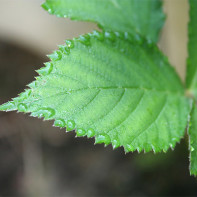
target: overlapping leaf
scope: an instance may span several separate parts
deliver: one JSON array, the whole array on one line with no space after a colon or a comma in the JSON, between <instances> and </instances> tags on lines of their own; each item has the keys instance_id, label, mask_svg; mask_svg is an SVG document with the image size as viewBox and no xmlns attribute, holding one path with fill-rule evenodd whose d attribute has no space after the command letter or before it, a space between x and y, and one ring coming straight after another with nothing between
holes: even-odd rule
<instances>
[{"instance_id":1,"label":"overlapping leaf","mask_svg":"<svg viewBox=\"0 0 197 197\"><path fill-rule=\"evenodd\" d=\"M41 76L37 77L35 81L28 86L32 89L27 90L18 97L0 107L0 110L16 110L29 113L33 116L42 117L55 120L55 126L66 127L67 131L75 129L78 136L86 136L91 137L95 136L96 143L112 144L114 148L123 146L126 152L136 150L140 151L144 149L146 151L153 150L157 152L162 150L166 151L170 146L174 147L176 142L183 136L187 121L190 108L188 100L184 96L184 91L181 83L178 77L166 59L159 51L155 45L148 43L137 35L135 37L127 33L123 34L119 33L107 32L100 33L95 31L91 34L82 36L72 41L66 41L66 46L60 46L60 50L53 53L50 57L52 61L46 64L46 66L38 71Z\"/></svg>"},{"instance_id":2,"label":"overlapping leaf","mask_svg":"<svg viewBox=\"0 0 197 197\"><path fill-rule=\"evenodd\" d=\"M157 41L159 32L164 22L164 15L162 11L162 4L161 0L46 0L46 3L43 4L43 7L51 13L61 17L68 17L75 20L80 20L97 22L101 26L106 30L128 32L132 33L136 32L154 41Z\"/></svg>"},{"instance_id":3,"label":"overlapping leaf","mask_svg":"<svg viewBox=\"0 0 197 197\"><path fill-rule=\"evenodd\" d=\"M190 13L189 34L189 38L188 49L189 55L187 67L187 72L186 83L188 91L193 98L194 100L194 104L193 109L191 115L191 125L189 129L189 133L190 143L189 142L190 150L190 170L191 174L196 175L197 175L197 111L196 107L197 95L197 55L196 57L197 49L197 1L195 0L190 0Z\"/></svg>"}]
</instances>

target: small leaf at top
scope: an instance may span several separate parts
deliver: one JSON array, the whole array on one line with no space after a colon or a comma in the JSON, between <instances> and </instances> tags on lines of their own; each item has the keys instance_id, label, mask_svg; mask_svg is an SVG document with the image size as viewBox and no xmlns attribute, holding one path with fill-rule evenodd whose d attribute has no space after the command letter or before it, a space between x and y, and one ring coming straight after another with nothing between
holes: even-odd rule
<instances>
[{"instance_id":1,"label":"small leaf at top","mask_svg":"<svg viewBox=\"0 0 197 197\"><path fill-rule=\"evenodd\" d=\"M120 33L106 32L101 33L96 31L90 34L82 36L71 41L66 41L66 45L60 46L60 50L56 51L50 56L51 62L46 63L47 66L37 71L40 75L36 80L29 85L30 89L27 90L12 101L0 106L0 110L8 111L13 110L17 110L21 112L31 113L31 116L42 117L47 120L54 119L54 125L60 127L66 127L67 131L76 130L77 136L82 136L95 137L95 142L98 143L112 144L114 148L123 146L126 152L137 150L140 152L144 149L146 151L154 150L155 152L162 151L166 151L169 147L173 148L183 135L187 124L188 116L190 110L189 99L184 97L184 90L179 78L166 59L154 44L150 44L139 36L133 36L127 33L123 34Z\"/></svg>"},{"instance_id":2,"label":"small leaf at top","mask_svg":"<svg viewBox=\"0 0 197 197\"><path fill-rule=\"evenodd\" d=\"M136 32L149 39L156 42L158 39L158 35L163 25L165 16L162 10L162 0L46 0L46 2L42 5L49 13L54 14L60 17L66 17L70 18L74 20L79 20L96 22L102 27L106 30L110 30L114 31L134 33Z\"/></svg>"}]
</instances>

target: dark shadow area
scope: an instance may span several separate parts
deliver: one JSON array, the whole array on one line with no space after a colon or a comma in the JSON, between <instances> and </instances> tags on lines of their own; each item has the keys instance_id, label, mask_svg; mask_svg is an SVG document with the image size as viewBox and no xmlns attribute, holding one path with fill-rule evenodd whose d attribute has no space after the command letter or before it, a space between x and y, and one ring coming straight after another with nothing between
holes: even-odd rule
<instances>
[{"instance_id":1,"label":"dark shadow area","mask_svg":"<svg viewBox=\"0 0 197 197\"><path fill-rule=\"evenodd\" d=\"M20 113L12 112L6 113L0 112L0 196L39 196L64 196L72 197L81 196L166 196L197 196L197 180L189 175L189 167L187 144L187 140L183 140L176 146L175 151L168 150L167 154L162 153L155 155L151 153L142 154L134 153L125 154L122 148L112 151L112 146L94 145L94 139L80 138L75 138L75 132L65 133L63 129L56 128L52 127L53 122L39 120ZM36 75L35 70L42 66L47 59L39 57L30 51L14 45L0 41L0 104L7 101L16 96L27 86L24 86L32 81Z\"/></svg>"}]
</instances>

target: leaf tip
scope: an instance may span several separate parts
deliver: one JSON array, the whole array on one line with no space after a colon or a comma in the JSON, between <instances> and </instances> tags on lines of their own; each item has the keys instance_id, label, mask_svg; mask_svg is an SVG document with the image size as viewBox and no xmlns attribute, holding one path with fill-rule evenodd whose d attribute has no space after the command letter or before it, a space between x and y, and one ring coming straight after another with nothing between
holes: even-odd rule
<instances>
[{"instance_id":1,"label":"leaf tip","mask_svg":"<svg viewBox=\"0 0 197 197\"><path fill-rule=\"evenodd\" d=\"M0 111L7 111L5 112L17 110L17 107L13 101L10 101L1 105L0 106Z\"/></svg>"}]
</instances>

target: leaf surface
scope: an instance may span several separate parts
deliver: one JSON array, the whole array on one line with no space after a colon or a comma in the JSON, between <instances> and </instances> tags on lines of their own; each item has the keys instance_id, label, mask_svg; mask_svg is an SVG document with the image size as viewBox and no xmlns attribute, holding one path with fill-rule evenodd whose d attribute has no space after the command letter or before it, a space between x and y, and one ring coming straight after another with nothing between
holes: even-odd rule
<instances>
[{"instance_id":1,"label":"leaf surface","mask_svg":"<svg viewBox=\"0 0 197 197\"><path fill-rule=\"evenodd\" d=\"M197 54L196 56L197 50L197 22L196 24L197 18L197 1L195 0L190 0L190 15L189 30L189 34L188 51L189 55L187 63L187 67L186 82L187 89L194 95L197 100Z\"/></svg>"},{"instance_id":2,"label":"leaf surface","mask_svg":"<svg viewBox=\"0 0 197 197\"><path fill-rule=\"evenodd\" d=\"M196 57L197 49L197 22L196 24L197 18L197 1L195 0L189 0L190 6L190 13L189 11L190 17L190 21L188 26L189 28L189 32L188 53L187 67L186 80L186 84L187 90L189 94L188 95L193 98L193 107L192 111L190 115L191 116L190 120L189 131L189 137L190 163L190 173L193 175L197 175L197 114L196 103L195 105L197 98L197 55Z\"/></svg>"},{"instance_id":3,"label":"leaf surface","mask_svg":"<svg viewBox=\"0 0 197 197\"><path fill-rule=\"evenodd\" d=\"M156 152L164 150L165 152L171 146L173 148L184 134L190 108L188 99L184 97L184 90L180 81L174 70L169 64L167 58L163 56L156 46L141 39L139 36L135 37L127 33L123 34L110 32L105 32L101 33L96 31L87 35L81 36L73 41L66 41L66 46L59 46L60 50L54 52L50 57L52 61L47 63L46 66L38 71L39 75L34 82L29 85L30 89L27 90L18 97L0 107L0 110L10 111L15 110L22 112L31 113L31 116L40 117L44 117L46 120L55 119L54 126L66 127L67 131L76 130L78 136L86 136L91 137L95 136L96 143L112 144L114 148L123 146L126 152L137 150L140 152L144 149L146 151L154 150Z\"/></svg>"},{"instance_id":4,"label":"leaf surface","mask_svg":"<svg viewBox=\"0 0 197 197\"><path fill-rule=\"evenodd\" d=\"M60 17L67 17L76 20L90 21L98 23L102 27L106 30L116 31L121 32L127 32L132 33L136 32L154 41L157 41L159 32L163 25L165 16L162 10L162 4L161 0L47 0L42 6L52 14L54 14Z\"/></svg>"},{"instance_id":5,"label":"leaf surface","mask_svg":"<svg viewBox=\"0 0 197 197\"><path fill-rule=\"evenodd\" d=\"M197 109L195 104L194 104L191 114L190 124L189 133L189 142L190 158L190 174L195 175L197 175Z\"/></svg>"}]
</instances>

